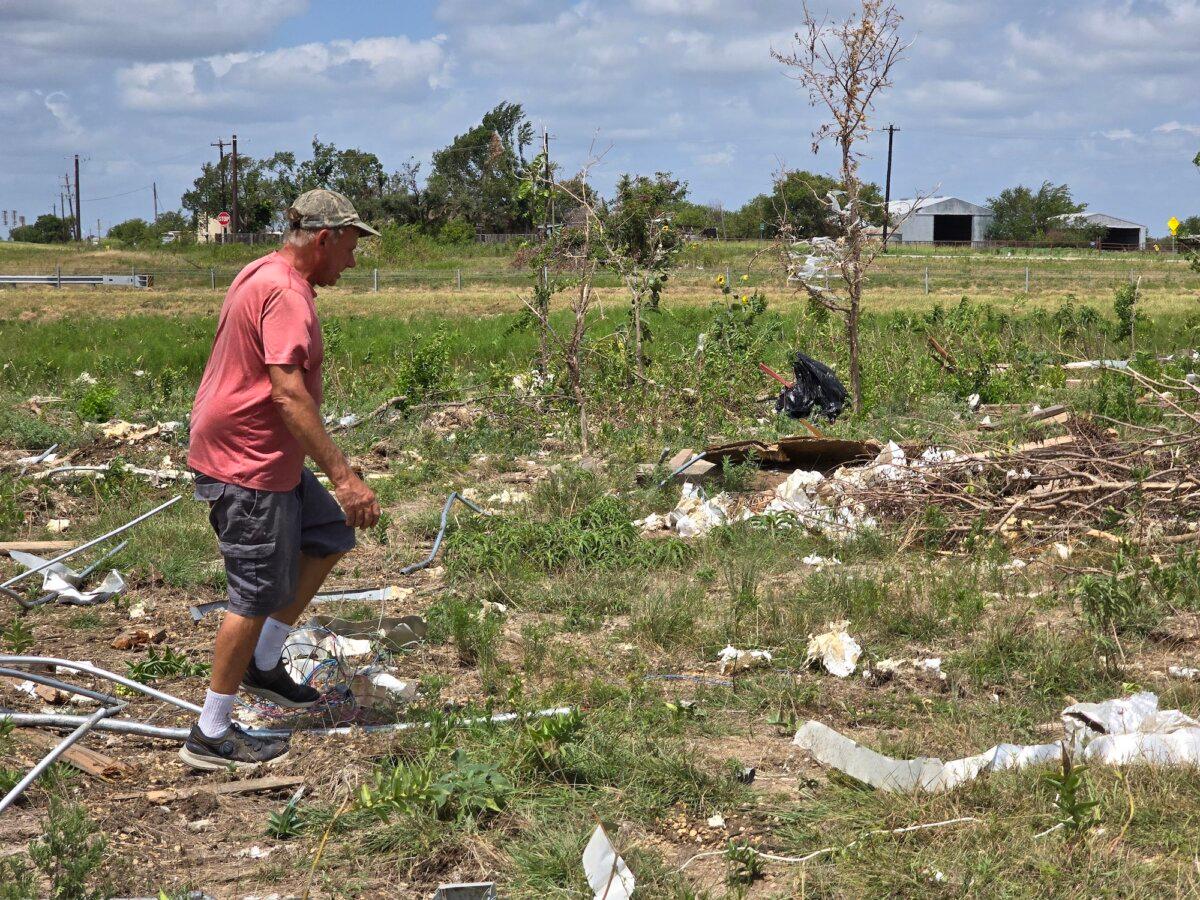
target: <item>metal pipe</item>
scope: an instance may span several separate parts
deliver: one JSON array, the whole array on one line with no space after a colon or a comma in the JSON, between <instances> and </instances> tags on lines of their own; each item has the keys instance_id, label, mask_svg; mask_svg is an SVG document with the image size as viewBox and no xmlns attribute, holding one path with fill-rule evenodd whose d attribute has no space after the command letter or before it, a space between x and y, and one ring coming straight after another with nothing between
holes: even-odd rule
<instances>
[{"instance_id":1,"label":"metal pipe","mask_svg":"<svg viewBox=\"0 0 1200 900\"><path fill-rule=\"evenodd\" d=\"M400 570L400 575L407 575L425 568L431 564L436 556L441 544L448 526L448 515L453 502L457 500L479 514L487 514L482 508L464 497L459 492L455 491L448 496L441 514L440 526L429 555L422 561L412 564Z\"/></svg>"},{"instance_id":2,"label":"metal pipe","mask_svg":"<svg viewBox=\"0 0 1200 900\"><path fill-rule=\"evenodd\" d=\"M19 666L38 665L50 665L87 673L106 679L156 699L176 706L189 712L200 713L202 708L190 702L173 696L141 683L94 666L89 663L49 657L43 657L0 655L0 665L15 665Z\"/></svg>"},{"instance_id":3,"label":"metal pipe","mask_svg":"<svg viewBox=\"0 0 1200 900\"><path fill-rule=\"evenodd\" d=\"M705 451L697 454L673 471L657 485L660 489L675 477L689 468L696 462L705 458Z\"/></svg>"},{"instance_id":4,"label":"metal pipe","mask_svg":"<svg viewBox=\"0 0 1200 900\"><path fill-rule=\"evenodd\" d=\"M127 705L127 702L114 696L69 684L44 674L0 667L0 676L23 679L57 689L95 700L103 705L113 706L119 709Z\"/></svg>"},{"instance_id":5,"label":"metal pipe","mask_svg":"<svg viewBox=\"0 0 1200 900\"><path fill-rule=\"evenodd\" d=\"M38 566L33 567L1 584L0 588L8 588L29 576L50 567L111 538L137 525L181 500L183 496L178 496L139 516L122 526L66 552Z\"/></svg>"},{"instance_id":6,"label":"metal pipe","mask_svg":"<svg viewBox=\"0 0 1200 900\"><path fill-rule=\"evenodd\" d=\"M0 813L4 812L53 762L104 718L117 712L117 708L101 708L87 718L69 735L65 738L33 767L0 801Z\"/></svg>"},{"instance_id":7,"label":"metal pipe","mask_svg":"<svg viewBox=\"0 0 1200 900\"><path fill-rule=\"evenodd\" d=\"M293 734L329 736L363 733L393 733L428 728L430 723L405 722L378 725L286 730L260 729L248 729L248 733L260 737L289 737ZM191 729L154 726L142 722L116 718L100 720L94 727L99 730L182 742L187 739ZM85 717L77 715L42 713L0 713L0 721L8 721L18 727L34 726L75 727L86 721ZM510 712L466 720L459 724L466 726L487 723L501 724L522 718L522 714ZM528 718L546 718L568 715L574 707L559 707L530 713Z\"/></svg>"}]
</instances>

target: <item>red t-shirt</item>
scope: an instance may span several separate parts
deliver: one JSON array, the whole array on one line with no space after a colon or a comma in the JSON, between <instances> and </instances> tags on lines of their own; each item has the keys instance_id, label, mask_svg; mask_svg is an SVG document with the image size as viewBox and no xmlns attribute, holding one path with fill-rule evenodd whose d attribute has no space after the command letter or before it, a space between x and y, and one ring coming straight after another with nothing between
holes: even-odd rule
<instances>
[{"instance_id":1,"label":"red t-shirt","mask_svg":"<svg viewBox=\"0 0 1200 900\"><path fill-rule=\"evenodd\" d=\"M193 470L227 483L259 490L289 491L300 482L305 452L286 426L272 399L267 365L297 364L302 368L306 387L320 406L322 394L323 343L311 285L276 252L247 265L234 280L223 302L213 348L200 384L192 412L188 464Z\"/></svg>"}]
</instances>

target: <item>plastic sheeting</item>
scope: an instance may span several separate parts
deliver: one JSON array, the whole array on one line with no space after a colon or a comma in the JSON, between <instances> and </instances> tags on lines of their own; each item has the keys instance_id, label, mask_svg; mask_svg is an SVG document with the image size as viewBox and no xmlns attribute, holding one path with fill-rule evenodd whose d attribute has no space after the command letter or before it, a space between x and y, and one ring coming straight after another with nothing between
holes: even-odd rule
<instances>
[{"instance_id":1,"label":"plastic sheeting","mask_svg":"<svg viewBox=\"0 0 1200 900\"><path fill-rule=\"evenodd\" d=\"M999 744L980 754L946 762L932 756L900 760L871 750L821 723L809 720L799 729L792 743L810 753L818 763L832 767L879 790L903 793L939 793L952 790L985 772L1004 771L1058 762L1064 746L1082 762L1109 766L1148 765L1156 767L1200 766L1200 723L1178 710L1159 710L1157 695L1145 691L1125 698L1069 706L1062 712L1063 738L1051 744L1029 745Z\"/></svg>"}]
</instances>

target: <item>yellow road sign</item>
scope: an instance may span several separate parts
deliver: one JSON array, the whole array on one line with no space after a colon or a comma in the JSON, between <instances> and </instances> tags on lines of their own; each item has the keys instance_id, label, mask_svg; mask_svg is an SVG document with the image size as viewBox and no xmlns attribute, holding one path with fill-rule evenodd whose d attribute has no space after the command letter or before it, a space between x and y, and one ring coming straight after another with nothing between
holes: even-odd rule
<instances>
[{"instance_id":1,"label":"yellow road sign","mask_svg":"<svg viewBox=\"0 0 1200 900\"><path fill-rule=\"evenodd\" d=\"M1175 235L1180 225L1181 224L1177 218L1173 216L1167 223L1169 229L1172 235Z\"/></svg>"}]
</instances>

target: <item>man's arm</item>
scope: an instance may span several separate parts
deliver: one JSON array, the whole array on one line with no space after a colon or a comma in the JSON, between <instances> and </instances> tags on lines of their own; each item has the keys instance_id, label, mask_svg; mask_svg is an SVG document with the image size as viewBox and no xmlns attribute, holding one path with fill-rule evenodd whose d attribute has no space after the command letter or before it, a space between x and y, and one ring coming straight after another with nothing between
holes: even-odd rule
<instances>
[{"instance_id":1,"label":"man's arm","mask_svg":"<svg viewBox=\"0 0 1200 900\"><path fill-rule=\"evenodd\" d=\"M271 396L287 428L297 440L307 455L312 458L331 480L336 498L346 515L347 522L351 527L362 528L375 526L380 517L380 508L374 493L352 470L345 456L332 440L325 428L317 404L305 385L301 366L293 365L267 365L271 386Z\"/></svg>"}]
</instances>

